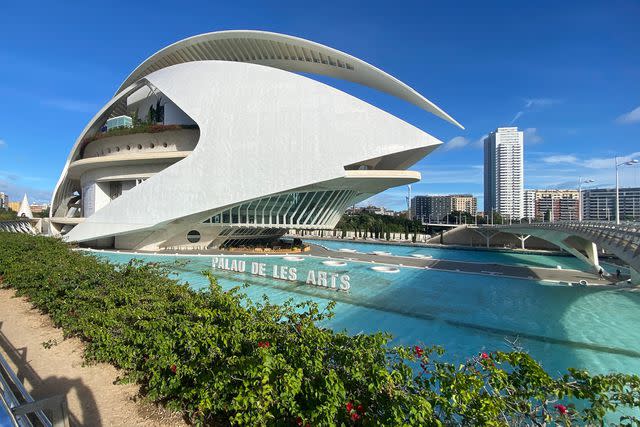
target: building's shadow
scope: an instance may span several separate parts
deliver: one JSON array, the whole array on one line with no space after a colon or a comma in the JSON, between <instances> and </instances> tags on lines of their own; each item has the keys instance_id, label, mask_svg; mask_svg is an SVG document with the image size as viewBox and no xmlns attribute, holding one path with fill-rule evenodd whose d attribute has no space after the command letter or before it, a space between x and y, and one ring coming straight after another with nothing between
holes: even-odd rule
<instances>
[{"instance_id":1,"label":"building's shadow","mask_svg":"<svg viewBox=\"0 0 640 427\"><path fill-rule=\"evenodd\" d=\"M94 426L99 427L103 425L99 411L92 392L80 379L74 379L53 375L43 379L31 366L29 363L27 348L16 348L7 338L2 331L2 322L0 322L0 349L16 367L16 374L19 380L24 384L25 380L29 382L33 388L31 395L36 400L57 395L69 396L71 392L75 394L80 403L80 413L73 413L69 412L69 421L71 426Z\"/></svg>"}]
</instances>

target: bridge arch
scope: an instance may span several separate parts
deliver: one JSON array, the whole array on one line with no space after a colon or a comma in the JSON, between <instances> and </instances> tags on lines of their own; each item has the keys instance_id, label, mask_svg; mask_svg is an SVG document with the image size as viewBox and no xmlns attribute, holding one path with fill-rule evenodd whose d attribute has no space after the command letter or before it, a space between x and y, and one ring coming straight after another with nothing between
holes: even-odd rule
<instances>
[{"instance_id":1,"label":"bridge arch","mask_svg":"<svg viewBox=\"0 0 640 427\"><path fill-rule=\"evenodd\" d=\"M602 248L629 265L631 273L631 282L636 285L640 285L640 223L613 224L608 222L590 221L564 221L560 222L501 225L489 226L502 232L523 235L532 235L550 242L588 263L597 271L601 268L598 257L598 247Z\"/></svg>"}]
</instances>

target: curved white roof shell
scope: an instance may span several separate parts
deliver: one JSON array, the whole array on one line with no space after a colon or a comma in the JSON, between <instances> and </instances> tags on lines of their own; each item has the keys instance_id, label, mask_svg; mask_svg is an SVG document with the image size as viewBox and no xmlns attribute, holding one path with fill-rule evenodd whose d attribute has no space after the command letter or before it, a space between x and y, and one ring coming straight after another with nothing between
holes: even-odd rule
<instances>
[{"instance_id":1,"label":"curved white roof shell","mask_svg":"<svg viewBox=\"0 0 640 427\"><path fill-rule=\"evenodd\" d=\"M141 233L165 233L165 227L184 226L191 227L221 209L269 196L303 189L326 190L354 189L353 203L391 187L419 181L419 173L400 169L410 166L441 144L436 138L390 114L346 93L309 78L275 68L229 61L199 61L180 64L151 73L144 78L184 111L199 126L200 138L192 153L121 195L87 217L66 235L70 241L87 241L115 235L134 234L150 239L160 238L153 234L144 237ZM380 164L385 170L346 170L345 166L364 162L370 159L388 159ZM122 97L134 90L133 85L114 98ZM76 168L96 160L77 160Z\"/></svg>"},{"instance_id":2,"label":"curved white roof shell","mask_svg":"<svg viewBox=\"0 0 640 427\"><path fill-rule=\"evenodd\" d=\"M327 46L297 37L270 32L250 30L233 30L207 33L181 40L159 51L140 64L127 78L118 89L117 94L147 75L163 68L187 62L211 60L217 60L252 63L281 69L287 71L311 73L350 81L376 89L411 103L463 129L464 127L439 107L399 80L368 63L350 55Z\"/></svg>"}]
</instances>

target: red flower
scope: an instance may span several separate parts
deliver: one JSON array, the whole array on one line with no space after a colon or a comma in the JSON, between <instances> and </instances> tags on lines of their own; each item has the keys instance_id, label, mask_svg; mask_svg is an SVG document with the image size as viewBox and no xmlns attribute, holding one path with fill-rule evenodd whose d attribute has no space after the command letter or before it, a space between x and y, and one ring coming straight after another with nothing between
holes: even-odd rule
<instances>
[{"instance_id":1,"label":"red flower","mask_svg":"<svg viewBox=\"0 0 640 427\"><path fill-rule=\"evenodd\" d=\"M351 419L354 421L357 421L360 417L360 416L357 412L353 412L351 415Z\"/></svg>"},{"instance_id":2,"label":"red flower","mask_svg":"<svg viewBox=\"0 0 640 427\"><path fill-rule=\"evenodd\" d=\"M346 405L346 410L349 414L353 409L353 404L350 400Z\"/></svg>"},{"instance_id":3,"label":"red flower","mask_svg":"<svg viewBox=\"0 0 640 427\"><path fill-rule=\"evenodd\" d=\"M363 405L359 404L356 409L357 409L358 412L363 412L364 410Z\"/></svg>"},{"instance_id":4,"label":"red flower","mask_svg":"<svg viewBox=\"0 0 640 427\"><path fill-rule=\"evenodd\" d=\"M483 359L489 359L489 355L485 352L484 352L480 354L480 357Z\"/></svg>"},{"instance_id":5,"label":"red flower","mask_svg":"<svg viewBox=\"0 0 640 427\"><path fill-rule=\"evenodd\" d=\"M301 417L297 417L296 422L298 426L302 426L303 424L303 419Z\"/></svg>"},{"instance_id":6,"label":"red flower","mask_svg":"<svg viewBox=\"0 0 640 427\"><path fill-rule=\"evenodd\" d=\"M173 363L170 367L171 372L174 374L176 374L177 370L177 366L174 364Z\"/></svg>"},{"instance_id":7,"label":"red flower","mask_svg":"<svg viewBox=\"0 0 640 427\"><path fill-rule=\"evenodd\" d=\"M561 415L565 415L567 412L567 407L561 404L557 404L553 406Z\"/></svg>"},{"instance_id":8,"label":"red flower","mask_svg":"<svg viewBox=\"0 0 640 427\"><path fill-rule=\"evenodd\" d=\"M258 343L258 347L261 348L268 348L270 347L270 343L267 341L261 341Z\"/></svg>"},{"instance_id":9,"label":"red flower","mask_svg":"<svg viewBox=\"0 0 640 427\"><path fill-rule=\"evenodd\" d=\"M414 348L414 352L417 357L422 357L424 350L419 346L415 346Z\"/></svg>"}]
</instances>

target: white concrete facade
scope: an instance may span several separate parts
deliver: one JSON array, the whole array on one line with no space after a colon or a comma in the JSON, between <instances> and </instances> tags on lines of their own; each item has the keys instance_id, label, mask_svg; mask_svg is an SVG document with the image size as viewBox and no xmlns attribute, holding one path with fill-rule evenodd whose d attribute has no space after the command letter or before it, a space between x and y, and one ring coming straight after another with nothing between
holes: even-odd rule
<instances>
[{"instance_id":1,"label":"white concrete facade","mask_svg":"<svg viewBox=\"0 0 640 427\"><path fill-rule=\"evenodd\" d=\"M347 207L385 189L418 181L421 174L406 170L442 143L436 138L388 113L325 84L291 72L278 60L249 60L249 50L224 38L237 35L235 31L196 36L199 44L185 44L190 50L163 49L142 64L87 126L73 148L54 193L51 211L51 223L66 239L87 244L141 250L154 250L170 248L199 249L223 246L229 242L256 241L280 236L289 228L332 229ZM322 45L287 36L261 32L241 32L268 47L274 38L291 45L303 57L314 58L307 49L310 42L320 58L335 57L326 63L305 61L304 70L319 74L348 73L351 81L360 81L404 98L412 96L410 101L456 124L448 115L407 86L370 65ZM95 139L107 118L137 110L139 117L159 100L164 109L163 130L172 125L167 132L146 134L167 140L152 140L137 134ZM232 60L207 56L203 46L213 46L222 39ZM197 141L192 145L194 131L197 126Z\"/></svg>"},{"instance_id":2,"label":"white concrete facade","mask_svg":"<svg viewBox=\"0 0 640 427\"><path fill-rule=\"evenodd\" d=\"M531 220L535 219L535 208L536 190L524 190L523 203L524 208L523 209L523 217Z\"/></svg>"},{"instance_id":3,"label":"white concrete facade","mask_svg":"<svg viewBox=\"0 0 640 427\"><path fill-rule=\"evenodd\" d=\"M523 132L516 127L501 127L487 136L484 141L484 206L485 214L489 215L493 212L497 212L502 216L517 220L524 217L524 174L523 163L524 139Z\"/></svg>"}]
</instances>

